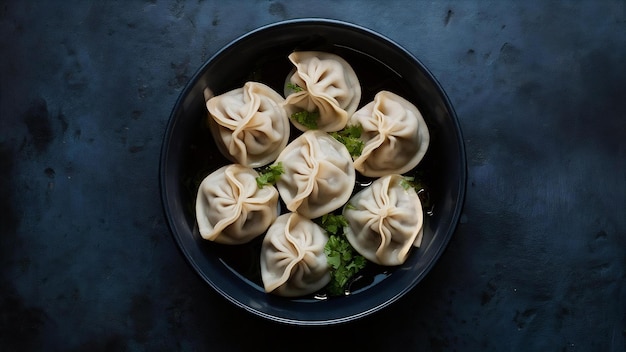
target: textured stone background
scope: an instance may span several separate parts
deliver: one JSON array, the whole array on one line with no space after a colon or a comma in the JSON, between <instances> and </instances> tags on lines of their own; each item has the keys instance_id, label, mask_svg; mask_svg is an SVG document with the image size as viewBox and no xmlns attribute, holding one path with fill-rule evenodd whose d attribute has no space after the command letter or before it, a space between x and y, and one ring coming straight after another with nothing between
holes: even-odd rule
<instances>
[{"instance_id":1,"label":"textured stone background","mask_svg":"<svg viewBox=\"0 0 626 352\"><path fill-rule=\"evenodd\" d=\"M0 1L0 350L93 351L253 350L262 343L279 351L326 350L335 345L343 350L514 351L625 351L626 329L626 1L195 1ZM321 17L345 20L373 29L401 44L427 65L447 91L457 111L465 139L469 168L468 189L462 221L441 260L418 287L386 310L352 324L325 328L285 327L261 320L227 303L193 273L176 247L163 217L158 186L158 165L161 140L171 109L183 86L200 65L221 47L249 30L280 20L300 17Z\"/></svg>"}]
</instances>

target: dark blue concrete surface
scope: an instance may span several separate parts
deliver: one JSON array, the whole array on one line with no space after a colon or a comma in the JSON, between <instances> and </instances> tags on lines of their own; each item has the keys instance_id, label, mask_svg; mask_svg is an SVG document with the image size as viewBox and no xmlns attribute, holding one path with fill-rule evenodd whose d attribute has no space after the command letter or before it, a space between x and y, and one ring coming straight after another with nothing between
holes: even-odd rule
<instances>
[{"instance_id":1,"label":"dark blue concrete surface","mask_svg":"<svg viewBox=\"0 0 626 352\"><path fill-rule=\"evenodd\" d=\"M250 351L261 343L286 352L306 341L302 350L332 350L329 345L349 350L504 351L625 351L626 329L626 1L314 1L151 1L1 1L0 13L0 351L175 351ZM346 20L380 32L406 48L427 65L447 91L457 111L465 138L469 168L468 191L462 220L444 255L421 285L386 310L352 324L325 328L287 327L256 318L226 302L193 273L174 243L163 217L158 186L158 160L164 128L180 89L205 60L235 37L265 24L297 17L322 17Z\"/></svg>"}]
</instances>

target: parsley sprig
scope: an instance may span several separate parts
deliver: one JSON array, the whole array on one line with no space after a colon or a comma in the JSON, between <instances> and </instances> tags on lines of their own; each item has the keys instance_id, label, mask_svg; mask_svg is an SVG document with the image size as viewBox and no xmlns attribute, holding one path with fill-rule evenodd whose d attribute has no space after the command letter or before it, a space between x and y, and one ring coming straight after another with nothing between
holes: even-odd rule
<instances>
[{"instance_id":1,"label":"parsley sprig","mask_svg":"<svg viewBox=\"0 0 626 352\"><path fill-rule=\"evenodd\" d=\"M327 287L329 295L343 295L350 279L362 269L366 266L366 259L355 251L343 233L343 228L349 225L346 219L343 215L325 214L321 220L321 225L330 235L324 249L330 269L331 276L331 280Z\"/></svg>"},{"instance_id":2,"label":"parsley sprig","mask_svg":"<svg viewBox=\"0 0 626 352\"><path fill-rule=\"evenodd\" d=\"M312 130L318 128L318 121L320 116L318 112L311 112L304 110L302 111L296 112L291 115L291 118L295 121L304 126L308 129Z\"/></svg>"},{"instance_id":3,"label":"parsley sprig","mask_svg":"<svg viewBox=\"0 0 626 352\"><path fill-rule=\"evenodd\" d=\"M319 112L312 112L304 110L291 114L291 119L300 124L304 126L308 129L318 129L318 122L320 117ZM287 82L285 86L286 90L289 94L300 92L305 89L297 84L291 82Z\"/></svg>"},{"instance_id":4,"label":"parsley sprig","mask_svg":"<svg viewBox=\"0 0 626 352\"><path fill-rule=\"evenodd\" d=\"M296 84L290 82L286 84L286 88L294 92L298 92L303 91L303 88L300 86Z\"/></svg>"},{"instance_id":5,"label":"parsley sprig","mask_svg":"<svg viewBox=\"0 0 626 352\"><path fill-rule=\"evenodd\" d=\"M406 190L411 189L409 188L414 188L416 192L418 192L424 189L425 189L425 185L419 180L415 180L417 179L413 176L403 176L401 182L400 180L400 185Z\"/></svg>"},{"instance_id":6,"label":"parsley sprig","mask_svg":"<svg viewBox=\"0 0 626 352\"><path fill-rule=\"evenodd\" d=\"M330 234L335 235L341 230L346 226L348 226L348 222L346 218L342 215L328 214L324 214L321 219L321 224L324 229Z\"/></svg>"},{"instance_id":7,"label":"parsley sprig","mask_svg":"<svg viewBox=\"0 0 626 352\"><path fill-rule=\"evenodd\" d=\"M278 162L278 163L268 166L263 169L259 171L259 175L256 179L257 186L260 189L267 185L274 185L278 181L280 177L284 172L283 165L282 167L282 162Z\"/></svg>"},{"instance_id":8,"label":"parsley sprig","mask_svg":"<svg viewBox=\"0 0 626 352\"><path fill-rule=\"evenodd\" d=\"M412 176L403 176L402 180L400 181L400 185L406 190L413 188L418 195L422 203L422 207L428 211L426 212L432 211L432 203L430 197L429 191L425 184L421 181Z\"/></svg>"},{"instance_id":9,"label":"parsley sprig","mask_svg":"<svg viewBox=\"0 0 626 352\"><path fill-rule=\"evenodd\" d=\"M360 156L363 150L364 142L360 138L363 132L363 128L359 123L354 125L348 125L343 129L339 131L330 133L334 138L346 146L351 156Z\"/></svg>"}]
</instances>

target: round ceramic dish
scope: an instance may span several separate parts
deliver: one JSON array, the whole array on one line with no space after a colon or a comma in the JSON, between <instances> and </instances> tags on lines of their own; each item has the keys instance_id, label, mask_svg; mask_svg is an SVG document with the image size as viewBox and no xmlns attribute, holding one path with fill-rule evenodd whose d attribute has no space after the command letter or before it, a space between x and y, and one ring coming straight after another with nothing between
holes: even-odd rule
<instances>
[{"instance_id":1,"label":"round ceramic dish","mask_svg":"<svg viewBox=\"0 0 626 352\"><path fill-rule=\"evenodd\" d=\"M466 183L466 161L462 135L455 113L443 89L429 71L413 55L383 36L360 26L334 20L299 19L281 22L260 28L238 38L219 51L200 68L183 90L172 111L163 142L160 164L160 184L164 211L174 238L193 269L212 287L230 302L256 315L282 323L302 325L324 325L348 322L380 310L392 303L416 286L430 270L443 252L455 230L463 205ZM291 299L264 293L259 270L259 242L238 246L219 245L202 239L198 233L195 218L194 204L198 184L208 173L230 162L221 155L212 138L207 122L206 98L243 86L246 81L260 81L282 93L285 77L292 68L287 56L294 50L315 50L336 53L348 61L359 77L362 88L361 106L373 100L374 95L382 89L391 90L412 102L420 109L428 125L431 137L429 151L414 172L427 184L433 208L431 216L425 216L424 235L421 247L415 248L406 262L401 266L371 270L355 283L350 295L325 299L306 297Z\"/></svg>"}]
</instances>

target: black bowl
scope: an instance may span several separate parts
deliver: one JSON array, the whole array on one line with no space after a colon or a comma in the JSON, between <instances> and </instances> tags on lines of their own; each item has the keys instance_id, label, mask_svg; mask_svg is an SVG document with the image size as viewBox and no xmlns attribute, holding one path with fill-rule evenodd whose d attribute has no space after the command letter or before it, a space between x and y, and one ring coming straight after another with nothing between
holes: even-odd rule
<instances>
[{"instance_id":1,"label":"black bowl","mask_svg":"<svg viewBox=\"0 0 626 352\"><path fill-rule=\"evenodd\" d=\"M340 21L317 19L296 19L265 26L240 37L223 48L203 65L183 90L172 111L162 147L160 165L160 182L164 211L174 238L193 269L212 287L232 303L259 316L278 322L301 325L325 325L351 321L382 309L395 301L417 285L431 269L444 250L455 230L463 205L466 183L466 163L463 139L455 113L444 91L429 71L411 54L392 41L368 29ZM293 299L278 297L264 292L260 277L258 259L259 241L240 246L223 246L204 240L199 236L195 219L194 205L198 184L208 173L230 162L220 154L207 125L205 98L240 87L248 80L261 81L281 93L285 78L291 69L287 56L294 50L318 50L339 54L351 64L359 77L362 87L361 106L371 101L376 93L382 89L391 90L412 102L420 109L429 127L431 142L426 156L414 171L427 185L433 206L432 215L425 217L423 242L420 248L415 248L406 262L400 267L371 269L355 286L349 296L320 299L312 296Z\"/></svg>"}]
</instances>

